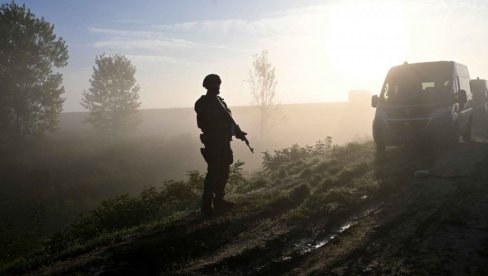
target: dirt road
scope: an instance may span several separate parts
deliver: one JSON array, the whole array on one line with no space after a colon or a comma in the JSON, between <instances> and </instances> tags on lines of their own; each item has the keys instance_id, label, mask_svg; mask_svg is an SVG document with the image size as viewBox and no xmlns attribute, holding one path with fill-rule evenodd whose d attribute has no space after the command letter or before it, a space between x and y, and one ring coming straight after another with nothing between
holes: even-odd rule
<instances>
[{"instance_id":1,"label":"dirt road","mask_svg":"<svg viewBox=\"0 0 488 276\"><path fill-rule=\"evenodd\" d=\"M327 273L343 275L359 274L428 275L458 275L469 274L486 275L488 270L488 145L484 140L471 143L463 143L453 152L440 157L429 168L419 166L415 169L428 169L429 173L422 178L411 177L406 179L404 187L387 199L367 215L356 221L354 226L345 231L328 246L318 250L296 265L290 274L304 274Z\"/></svg>"}]
</instances>

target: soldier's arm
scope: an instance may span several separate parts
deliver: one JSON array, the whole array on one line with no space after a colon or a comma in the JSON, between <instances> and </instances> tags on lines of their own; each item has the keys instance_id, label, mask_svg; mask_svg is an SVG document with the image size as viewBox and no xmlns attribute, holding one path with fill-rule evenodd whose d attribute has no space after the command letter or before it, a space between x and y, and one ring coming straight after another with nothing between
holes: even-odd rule
<instances>
[{"instance_id":1,"label":"soldier's arm","mask_svg":"<svg viewBox=\"0 0 488 276\"><path fill-rule=\"evenodd\" d=\"M233 135L237 138L241 140L245 140L246 138L244 137L248 134L247 133L241 130L239 126L240 125L234 124L234 131ZM229 113L232 114L231 110L228 107L226 103L225 103L223 98L219 97L220 100Z\"/></svg>"},{"instance_id":2,"label":"soldier's arm","mask_svg":"<svg viewBox=\"0 0 488 276\"><path fill-rule=\"evenodd\" d=\"M197 126L203 131L205 127L205 105L204 100L205 99L201 98L195 103L195 111L197 114Z\"/></svg>"}]
</instances>

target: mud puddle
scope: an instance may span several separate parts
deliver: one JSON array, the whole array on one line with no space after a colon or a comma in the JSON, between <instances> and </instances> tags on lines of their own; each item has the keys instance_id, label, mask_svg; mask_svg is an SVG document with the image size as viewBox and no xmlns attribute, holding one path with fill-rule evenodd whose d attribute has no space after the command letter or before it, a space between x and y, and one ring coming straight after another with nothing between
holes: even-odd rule
<instances>
[{"instance_id":1,"label":"mud puddle","mask_svg":"<svg viewBox=\"0 0 488 276\"><path fill-rule=\"evenodd\" d=\"M342 224L341 224L332 231L327 230L325 226L323 231L315 235L316 236L303 237L290 243L289 247L283 249L283 253L278 257L272 260L268 263L257 268L255 272L259 274L265 274L271 271L277 272L280 269L286 269L287 266L293 266L293 264L327 245L348 230L359 223L364 218L380 209L378 205L377 207L369 209L357 216L354 216Z\"/></svg>"}]
</instances>

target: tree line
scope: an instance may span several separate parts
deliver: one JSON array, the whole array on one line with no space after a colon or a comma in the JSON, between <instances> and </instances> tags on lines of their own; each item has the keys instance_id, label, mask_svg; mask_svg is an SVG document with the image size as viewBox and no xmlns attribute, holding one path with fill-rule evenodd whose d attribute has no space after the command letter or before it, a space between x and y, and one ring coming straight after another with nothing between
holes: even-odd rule
<instances>
[{"instance_id":1,"label":"tree line","mask_svg":"<svg viewBox=\"0 0 488 276\"><path fill-rule=\"evenodd\" d=\"M27 137L38 137L47 132L55 132L64 100L61 95L65 92L63 84L63 75L55 71L68 65L68 46L64 39L56 36L53 25L42 17L38 18L25 6L13 2L0 5L0 143L6 147L17 146ZM134 128L140 120L138 109L141 105L139 94L140 87L135 78L136 68L126 56L120 54L102 55L96 56L88 90L83 91L80 104L90 112L86 120L97 131L111 136L120 134ZM248 82L255 101L260 110L260 129L264 130L271 108L274 103L276 83L274 69L268 61L266 50L255 56L252 70L250 70Z\"/></svg>"}]
</instances>

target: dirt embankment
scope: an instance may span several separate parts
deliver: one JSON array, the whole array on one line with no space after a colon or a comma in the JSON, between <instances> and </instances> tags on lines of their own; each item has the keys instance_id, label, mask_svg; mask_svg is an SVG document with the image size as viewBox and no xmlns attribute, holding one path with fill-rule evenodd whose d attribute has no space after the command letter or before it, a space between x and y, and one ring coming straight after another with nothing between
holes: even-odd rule
<instances>
[{"instance_id":1,"label":"dirt embankment","mask_svg":"<svg viewBox=\"0 0 488 276\"><path fill-rule=\"evenodd\" d=\"M434 156L409 148L391 148L383 159L375 159L373 149L366 149L365 163L368 170L358 170L357 179L347 180L352 183L358 179L373 179L383 187L373 194L364 194L360 202L339 208L335 211L302 218L299 223L289 221L294 211L318 191L299 186L293 189L289 196L271 201L258 208L251 208L253 195L243 199L238 210L208 222L203 222L194 216L165 227L140 234L123 241L36 270L33 274L62 274L66 273L101 274L143 273L148 274L244 274L272 275L327 274L349 275L362 274L426 275L439 274L488 274L488 181L488 141L479 138L473 142L460 144L456 149Z\"/></svg>"}]
</instances>

